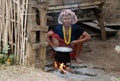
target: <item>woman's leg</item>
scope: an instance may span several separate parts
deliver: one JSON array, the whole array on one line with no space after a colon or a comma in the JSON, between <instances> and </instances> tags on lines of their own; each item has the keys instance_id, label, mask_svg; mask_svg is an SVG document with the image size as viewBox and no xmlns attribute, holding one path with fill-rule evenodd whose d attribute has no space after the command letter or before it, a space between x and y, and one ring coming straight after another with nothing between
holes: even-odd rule
<instances>
[{"instance_id":1,"label":"woman's leg","mask_svg":"<svg viewBox=\"0 0 120 81\"><path fill-rule=\"evenodd\" d=\"M75 57L75 59L77 63L82 63L82 61L79 56L79 55L82 50L83 45L81 44L77 44L75 48L75 54L76 52Z\"/></svg>"},{"instance_id":2,"label":"woman's leg","mask_svg":"<svg viewBox=\"0 0 120 81\"><path fill-rule=\"evenodd\" d=\"M52 40L51 40L54 46L57 47L59 46L59 42L56 38L52 38Z\"/></svg>"}]
</instances>

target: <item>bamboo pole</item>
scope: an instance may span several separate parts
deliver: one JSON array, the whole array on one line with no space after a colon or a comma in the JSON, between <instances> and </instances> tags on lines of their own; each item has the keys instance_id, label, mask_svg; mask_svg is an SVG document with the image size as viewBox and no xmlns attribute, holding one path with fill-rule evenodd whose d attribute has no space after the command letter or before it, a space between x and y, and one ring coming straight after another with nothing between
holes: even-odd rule
<instances>
[{"instance_id":1,"label":"bamboo pole","mask_svg":"<svg viewBox=\"0 0 120 81\"><path fill-rule=\"evenodd\" d=\"M20 36L20 65L22 65L23 54L22 54L22 44L23 44L23 41L22 41L23 40L23 37L22 36L23 36L23 32L22 32L23 31L23 13L24 13L24 2L25 2L25 0L22 1L21 10L20 10L20 14L18 16L20 15L20 20L21 20L20 24L21 24L21 27L20 27L20 34L22 35ZM21 15L20 15L21 14Z\"/></svg>"},{"instance_id":2,"label":"bamboo pole","mask_svg":"<svg viewBox=\"0 0 120 81\"><path fill-rule=\"evenodd\" d=\"M20 41L21 39L21 43L20 48L21 46L20 51L20 65L23 65L24 54L23 53L23 49L22 49L24 45L23 42L24 38L23 40L24 30L24 15L23 15L25 11L25 7L24 9L25 4L25 0L23 0L22 4L21 13L21 18L20 16L21 24L21 36Z\"/></svg>"},{"instance_id":3,"label":"bamboo pole","mask_svg":"<svg viewBox=\"0 0 120 81\"><path fill-rule=\"evenodd\" d=\"M5 20L5 24L4 37L5 41L3 45L6 46L8 43L8 34L9 22L8 20ZM8 6L8 1L6 0L5 5L5 10L6 8L5 12L6 16L5 14L6 18L10 19L9 18L9 13L10 15L9 10L9 6L8 8L9 4Z\"/></svg>"},{"instance_id":4,"label":"bamboo pole","mask_svg":"<svg viewBox=\"0 0 120 81\"><path fill-rule=\"evenodd\" d=\"M0 0L0 51L1 53L1 48L2 44L1 46L2 36L2 11L1 13L2 9L2 5L1 2L3 1Z\"/></svg>"},{"instance_id":5,"label":"bamboo pole","mask_svg":"<svg viewBox=\"0 0 120 81\"><path fill-rule=\"evenodd\" d=\"M21 20L21 46L20 44L21 48L21 50L20 48L21 52L20 55L21 53L20 59L22 60L20 60L22 65L26 64L25 63L25 47L26 41L25 40L26 32L26 28L27 24L26 26L27 21L26 23L27 19L27 15L25 14L27 14L28 4L25 3L28 3L28 0L23 0L22 4L22 8L21 13L22 14L20 18Z\"/></svg>"},{"instance_id":6,"label":"bamboo pole","mask_svg":"<svg viewBox=\"0 0 120 81\"><path fill-rule=\"evenodd\" d=\"M27 25L27 19L28 15L27 17L28 9L28 0L26 0L25 5L25 15L24 14L23 12L23 18L25 16L24 29L23 30L23 57L24 55L23 59L23 63L25 66L25 53L26 49L25 51L26 39L26 31L27 27L26 29Z\"/></svg>"},{"instance_id":7,"label":"bamboo pole","mask_svg":"<svg viewBox=\"0 0 120 81\"><path fill-rule=\"evenodd\" d=\"M2 28L1 17L0 19L0 53L1 51L1 40Z\"/></svg>"},{"instance_id":8,"label":"bamboo pole","mask_svg":"<svg viewBox=\"0 0 120 81\"><path fill-rule=\"evenodd\" d=\"M18 19L16 20L20 22L17 24L18 29L17 27L18 31L18 33L17 38L18 36L17 43L17 48L18 46L17 53L17 58L19 59L19 63L21 66L23 62L22 59L23 58L22 51L22 37L23 33L22 35L23 27L23 15L21 14L25 13L23 11L23 2L21 5L20 2L19 0L16 2L17 4L16 8L17 7L16 13L17 11L17 15L16 15ZM22 1L23 1L24 0L22 0ZM22 7L22 8L21 9L21 7Z\"/></svg>"},{"instance_id":9,"label":"bamboo pole","mask_svg":"<svg viewBox=\"0 0 120 81\"><path fill-rule=\"evenodd\" d=\"M16 11L16 3L13 1L12 0L13 6L13 18L14 19L12 20L15 20L15 21L12 22L14 23L13 24L14 34L15 32L14 37L15 41L14 39L15 47L14 51L15 49L14 54L16 55L14 55L18 62L20 60L19 55L19 47L20 49L19 44L19 24L16 25L16 21L15 23L16 20L16 19L16 17L18 17L18 21L19 23L19 16L18 15L20 14L15 15L17 14L15 13ZM17 6L17 8L18 8L18 7Z\"/></svg>"},{"instance_id":10,"label":"bamboo pole","mask_svg":"<svg viewBox=\"0 0 120 81\"><path fill-rule=\"evenodd\" d=\"M7 26L8 30L8 44L9 44L11 49L11 54L13 51L13 45L9 43L10 40L10 42L14 41L12 39L13 35L12 37L13 34L12 34L11 21L10 22L11 16L11 2L10 1L12 0L8 0L7 2L8 10L6 11L10 12L8 14L8 21L7 19L8 23L8 28Z\"/></svg>"},{"instance_id":11,"label":"bamboo pole","mask_svg":"<svg viewBox=\"0 0 120 81\"><path fill-rule=\"evenodd\" d=\"M9 30L10 37L9 41L12 42L8 44L12 44L11 45L12 54L14 50L13 47L14 47L13 40L13 22L11 20L13 19L12 6L12 2L13 1L9 0L10 2L9 1L10 7L10 21L9 19L10 25L10 30L9 28L10 32Z\"/></svg>"},{"instance_id":12,"label":"bamboo pole","mask_svg":"<svg viewBox=\"0 0 120 81\"><path fill-rule=\"evenodd\" d=\"M2 3L2 20L3 32L2 30L3 33L1 34L2 36L3 39L5 37L3 36L4 34L5 29L4 31L5 27L5 16L4 18L5 12L5 0L2 0L1 5Z\"/></svg>"}]
</instances>

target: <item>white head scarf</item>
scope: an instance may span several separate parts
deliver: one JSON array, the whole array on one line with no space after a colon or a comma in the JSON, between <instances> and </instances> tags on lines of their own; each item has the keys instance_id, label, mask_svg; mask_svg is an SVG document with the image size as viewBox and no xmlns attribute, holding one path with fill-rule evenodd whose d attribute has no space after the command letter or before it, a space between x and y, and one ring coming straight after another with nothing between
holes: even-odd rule
<instances>
[{"instance_id":1,"label":"white head scarf","mask_svg":"<svg viewBox=\"0 0 120 81\"><path fill-rule=\"evenodd\" d=\"M62 19L63 16L66 15L70 14L72 19L72 24L75 24L76 23L78 19L74 12L68 9L62 11L61 12L58 18L58 22L59 24L63 24Z\"/></svg>"}]
</instances>

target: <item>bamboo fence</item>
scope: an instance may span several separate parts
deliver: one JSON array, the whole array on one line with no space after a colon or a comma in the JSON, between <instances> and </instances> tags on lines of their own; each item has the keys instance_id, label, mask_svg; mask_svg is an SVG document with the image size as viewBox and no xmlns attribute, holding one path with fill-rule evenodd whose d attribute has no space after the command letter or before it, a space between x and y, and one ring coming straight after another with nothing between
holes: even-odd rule
<instances>
[{"instance_id":1,"label":"bamboo fence","mask_svg":"<svg viewBox=\"0 0 120 81\"><path fill-rule=\"evenodd\" d=\"M47 30L48 32L48 27L46 26L47 16L47 6L44 2L46 1L44 0L0 0L0 48L4 48L7 45L11 46L10 47L10 54L14 54L15 62L19 63L21 65L30 65L30 66L35 63L36 57L35 59L36 54L36 50L40 50L38 54L40 55L39 60L44 61L45 63L46 46L47 46L45 37L46 35ZM36 9L38 9L41 17L39 19L41 24L39 26L36 22ZM36 32L39 31L40 33L40 37L38 37L40 40L38 44L36 41ZM42 5L43 3L43 7Z\"/></svg>"},{"instance_id":2,"label":"bamboo fence","mask_svg":"<svg viewBox=\"0 0 120 81\"><path fill-rule=\"evenodd\" d=\"M22 65L25 63L25 50L26 40L26 36L27 20L28 6L29 0L0 0L0 47L2 48L6 46L6 45L10 45L11 51L10 49L10 53L13 53L16 61L16 58L19 62L21 66Z\"/></svg>"}]
</instances>

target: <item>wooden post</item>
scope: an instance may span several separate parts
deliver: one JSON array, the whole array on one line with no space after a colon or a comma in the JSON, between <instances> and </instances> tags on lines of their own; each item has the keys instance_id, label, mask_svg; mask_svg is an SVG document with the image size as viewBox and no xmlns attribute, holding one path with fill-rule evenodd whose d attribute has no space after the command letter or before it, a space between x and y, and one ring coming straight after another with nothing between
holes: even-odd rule
<instances>
[{"instance_id":1,"label":"wooden post","mask_svg":"<svg viewBox=\"0 0 120 81\"><path fill-rule=\"evenodd\" d=\"M107 38L105 29L104 24L104 17L102 5L101 6L100 4L99 9L95 9L94 12L95 15L99 23L100 28L101 30L101 34L102 40L106 40Z\"/></svg>"},{"instance_id":2,"label":"wooden post","mask_svg":"<svg viewBox=\"0 0 120 81\"><path fill-rule=\"evenodd\" d=\"M26 55L27 59L26 59L27 61L26 62L27 66L31 66L31 65L35 67L38 67L43 68L45 66L46 60L46 45L47 47L46 40L46 32L48 31L48 27L46 26L47 18L47 5L44 1L44 3L41 3L39 4L33 1L33 5L31 6L29 6L29 12L27 13L33 14L35 14L28 17L27 37L28 39L26 46ZM39 26L36 22L36 16L35 12L36 8L39 9L40 13L39 12L40 16L40 24ZM40 40L38 44L36 41L36 32L39 31L40 31ZM36 58L37 50L39 50L39 58L38 60ZM36 60L38 61L39 60L39 63L36 63ZM32 8L34 9L31 9Z\"/></svg>"},{"instance_id":3,"label":"wooden post","mask_svg":"<svg viewBox=\"0 0 120 81\"><path fill-rule=\"evenodd\" d=\"M35 15L28 15L28 19L27 30L27 36L26 49L26 66L34 66L35 62L36 50L35 51L32 47L32 43L35 43L36 41L36 33L35 32L31 32L32 26L33 28L36 23L35 20L36 22L36 18L34 17L36 17L35 10L36 9L33 9L31 4L30 4L28 9L28 13L33 14L35 14ZM32 3L31 1L30 3Z\"/></svg>"},{"instance_id":4,"label":"wooden post","mask_svg":"<svg viewBox=\"0 0 120 81\"><path fill-rule=\"evenodd\" d=\"M47 27L46 25L47 23L47 10L48 6L47 2L41 2L40 7L40 25L42 26L39 28L43 29L45 29L41 27ZM39 54L40 52L40 59L39 57L40 61L41 63L42 61L42 66L40 67L44 67L45 66L46 58L46 46L41 46L40 50ZM40 33L40 41L41 43L44 42L42 43L46 42L46 32L42 31Z\"/></svg>"}]
</instances>

